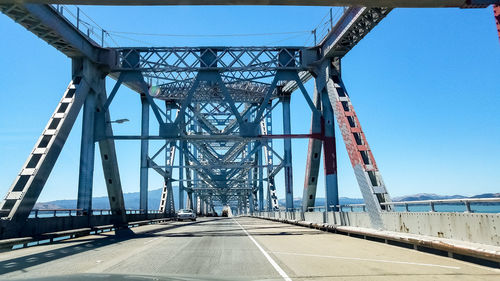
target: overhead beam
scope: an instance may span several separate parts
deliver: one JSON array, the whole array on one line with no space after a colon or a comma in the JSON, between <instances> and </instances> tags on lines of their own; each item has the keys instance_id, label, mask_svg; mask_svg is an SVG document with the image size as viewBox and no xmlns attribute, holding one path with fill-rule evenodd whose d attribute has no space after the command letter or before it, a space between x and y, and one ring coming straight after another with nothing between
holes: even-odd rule
<instances>
[{"instance_id":1,"label":"overhead beam","mask_svg":"<svg viewBox=\"0 0 500 281\"><path fill-rule=\"evenodd\" d=\"M85 36L71 23L60 14L51 5L29 4L22 4L23 1L12 1L0 0L0 11L5 14L40 38L66 55L71 58L84 57L97 64L104 65L110 67L115 65L117 59L115 50L102 48ZM30 2L33 3L45 3L42 1L37 2ZM26 1L23 3L30 3Z\"/></svg>"},{"instance_id":2,"label":"overhead beam","mask_svg":"<svg viewBox=\"0 0 500 281\"><path fill-rule=\"evenodd\" d=\"M64 4L87 5L114 5L118 6L161 5L169 6L174 5L265 5L288 6L359 6L378 7L382 6L387 7L462 7L470 5L484 5L498 3L492 0L28 0L24 1L16 0L0 0L0 3L11 3L18 2L46 4Z\"/></svg>"},{"instance_id":3,"label":"overhead beam","mask_svg":"<svg viewBox=\"0 0 500 281\"><path fill-rule=\"evenodd\" d=\"M332 29L322 41L319 46L319 50L320 58L342 57L346 54L365 36L392 10L389 8L377 8L355 7L350 7L343 15Z\"/></svg>"}]
</instances>

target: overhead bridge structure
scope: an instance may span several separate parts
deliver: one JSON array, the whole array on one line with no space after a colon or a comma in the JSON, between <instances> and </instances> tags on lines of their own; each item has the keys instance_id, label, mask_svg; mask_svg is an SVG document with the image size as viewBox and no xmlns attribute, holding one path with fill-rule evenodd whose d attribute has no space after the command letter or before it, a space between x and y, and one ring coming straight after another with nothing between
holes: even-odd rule
<instances>
[{"instance_id":1,"label":"overhead bridge structure","mask_svg":"<svg viewBox=\"0 0 500 281\"><path fill-rule=\"evenodd\" d=\"M498 4L498 0L435 0L431 1L373 0L323 0L309 1L291 0L241 1L225 0L203 1L121 0L99 1L53 0L14 1L0 0L0 11L67 56L72 59L72 78L42 133L0 205L0 238L36 237L43 234L106 225L118 227L148 220L172 217L178 208L191 208L202 214L215 213L214 206L229 205L238 213L273 212L279 209L277 189L283 188L286 196L285 209L307 211L314 206L321 158L323 153L326 195L326 211L338 211L338 196L335 127L340 131L359 185L371 226L378 229L383 227L382 211L392 211L391 199L341 76L341 59L395 7L449 7L472 8ZM335 5L349 6L327 34L316 46L204 47L103 47L83 32L51 4L106 5ZM43 218L34 215L34 206L81 111L83 116L80 157L78 182L75 186L77 208L70 216ZM140 163L140 206L138 211L129 211L124 202L115 141L140 141L142 147L137 153ZM141 131L135 135L114 135L109 109L115 97L124 86L137 92L137 106L142 109ZM292 154L291 141L295 138L309 139L302 206L294 206ZM101 216L91 207L95 161L101 161L111 209ZM293 134L290 122L290 101L291 97L304 100L310 110L311 126L309 134ZM148 207L148 172L152 169L165 179L159 210ZM273 134L272 114L276 107L282 107L282 134ZM105 80L108 76L117 80L111 92L106 93ZM315 92L309 94L303 84L314 78ZM276 186L275 178L283 170L285 186ZM174 205L173 188L179 188L178 206ZM148 148L151 142L161 142L159 151ZM274 145L275 141L283 141L283 151L278 151ZM150 122L158 123L158 130L150 130ZM96 148L100 154L100 159L94 159Z\"/></svg>"}]
</instances>

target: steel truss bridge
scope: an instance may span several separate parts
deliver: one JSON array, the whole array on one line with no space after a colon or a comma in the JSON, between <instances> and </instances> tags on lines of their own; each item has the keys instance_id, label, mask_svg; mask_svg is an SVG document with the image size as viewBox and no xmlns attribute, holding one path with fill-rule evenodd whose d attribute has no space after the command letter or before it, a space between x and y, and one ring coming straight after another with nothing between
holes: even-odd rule
<instances>
[{"instance_id":1,"label":"steel truss bridge","mask_svg":"<svg viewBox=\"0 0 500 281\"><path fill-rule=\"evenodd\" d=\"M324 154L326 205L328 210L337 210L338 200L335 123L341 133L373 227L378 228L382 225L380 212L392 210L391 200L342 79L340 68L342 58L395 7L441 7L484 8L491 4L498 4L498 0L315 0L269 0L265 1L203 0L197 1L127 0L94 1L58 0L0 1L0 11L67 56L72 59L72 78L42 133L0 205L0 237L4 239L40 235L44 233L104 225L120 226L131 222L168 217L174 215L173 183L178 184L180 192L177 208L192 208L203 214L214 212L214 205L230 205L239 213L279 210L274 177L283 170L285 178L286 210L300 208L305 211L314 206L321 155ZM104 48L84 34L51 4L108 5L337 5L349 6L327 35L315 47L293 46L227 47L134 47ZM29 216L81 110L83 111L77 206L76 212L70 217L34 218ZM114 140L140 140L140 211L131 213L124 204ZM114 135L109 109L115 97L124 86L137 91L142 110L141 135ZM302 207L293 205L293 182L291 141L294 137L309 139ZM110 204L109 214L96 215L92 207L92 187L96 145L98 145ZM292 95L304 100L310 109L311 121L310 134L293 134L290 125L290 100ZM147 202L149 168L165 178L159 211L150 209ZM283 134L273 134L272 113L277 106L283 107ZM117 80L111 92L105 93L105 79L108 75ZM303 84L313 78L316 87L312 96L308 93ZM154 141L164 142L158 151L151 151L148 144ZM284 141L284 151L277 151L272 144L277 139ZM151 120L158 123L159 131L152 131L149 127Z\"/></svg>"}]
</instances>

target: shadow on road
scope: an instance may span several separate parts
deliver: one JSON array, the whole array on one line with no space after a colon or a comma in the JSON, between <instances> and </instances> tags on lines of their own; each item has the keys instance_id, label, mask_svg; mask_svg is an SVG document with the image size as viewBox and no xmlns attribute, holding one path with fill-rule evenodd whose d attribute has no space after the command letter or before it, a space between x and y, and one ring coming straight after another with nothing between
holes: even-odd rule
<instances>
[{"instance_id":1,"label":"shadow on road","mask_svg":"<svg viewBox=\"0 0 500 281\"><path fill-rule=\"evenodd\" d=\"M145 229L141 227L133 229L121 229L113 233L101 233L90 236L86 238L70 239L56 242L50 245L36 246L30 249L39 249L43 251L16 258L12 258L0 262L0 275L38 265L77 254L133 239L152 237L194 237L217 236L221 237L242 236L247 236L233 220L232 218L217 218L203 219L193 222L181 223L173 222L169 222L156 225L149 225L155 229ZM321 233L316 231L306 230L290 229L290 226L271 223L268 226L261 223L255 224L249 221L245 221L244 228L250 231L259 230L259 232L252 232L251 236L300 235L309 235ZM223 229L204 230L200 226L220 227ZM64 244L72 244L65 247L43 250L46 247L66 245ZM194 227L189 231L174 231L186 227ZM3 254L8 254L12 252L7 252Z\"/></svg>"}]
</instances>

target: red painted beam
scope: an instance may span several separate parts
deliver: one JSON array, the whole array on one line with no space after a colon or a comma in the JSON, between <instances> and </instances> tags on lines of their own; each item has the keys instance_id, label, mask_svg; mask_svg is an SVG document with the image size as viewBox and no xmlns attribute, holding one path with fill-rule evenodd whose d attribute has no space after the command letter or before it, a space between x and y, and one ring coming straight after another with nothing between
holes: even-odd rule
<instances>
[{"instance_id":1,"label":"red painted beam","mask_svg":"<svg viewBox=\"0 0 500 281\"><path fill-rule=\"evenodd\" d=\"M496 22L497 28L499 39L500 41L500 5L494 5L493 7L494 15Z\"/></svg>"}]
</instances>

